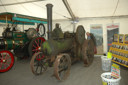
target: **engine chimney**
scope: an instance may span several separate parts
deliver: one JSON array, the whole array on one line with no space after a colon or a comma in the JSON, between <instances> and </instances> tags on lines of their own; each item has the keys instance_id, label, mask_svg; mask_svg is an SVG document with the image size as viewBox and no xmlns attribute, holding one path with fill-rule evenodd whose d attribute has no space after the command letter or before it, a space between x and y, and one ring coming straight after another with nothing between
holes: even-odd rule
<instances>
[{"instance_id":1,"label":"engine chimney","mask_svg":"<svg viewBox=\"0 0 128 85\"><path fill-rule=\"evenodd\" d=\"M48 31L48 39L52 38L51 37L52 27L52 9L53 5L52 4L48 4L46 5L47 9L47 19L48 25L47 23Z\"/></svg>"}]
</instances>

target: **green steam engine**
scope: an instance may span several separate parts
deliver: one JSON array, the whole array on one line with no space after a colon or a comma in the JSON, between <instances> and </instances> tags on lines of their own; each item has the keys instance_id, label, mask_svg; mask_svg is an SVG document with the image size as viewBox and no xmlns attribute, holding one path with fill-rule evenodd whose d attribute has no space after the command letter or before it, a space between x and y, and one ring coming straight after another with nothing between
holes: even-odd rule
<instances>
[{"instance_id":1,"label":"green steam engine","mask_svg":"<svg viewBox=\"0 0 128 85\"><path fill-rule=\"evenodd\" d=\"M45 27L44 26L43 24L39 24L38 27L38 29L37 30L33 28L30 28L24 32L17 31L15 27L13 28L12 28L8 26L4 31L2 34L2 37L0 39L0 72L5 72L12 68L12 67L14 63L14 56L15 56L21 59L26 57L31 56L35 53L39 51L38 47L39 49L40 47L40 43L42 43L46 40L42 37L38 36L38 31L37 31L41 26ZM36 51L33 51L33 49L36 49ZM33 47L34 45L35 47L35 48Z\"/></svg>"},{"instance_id":2,"label":"green steam engine","mask_svg":"<svg viewBox=\"0 0 128 85\"><path fill-rule=\"evenodd\" d=\"M29 39L27 38L27 34L23 32L11 31L7 31L8 27L5 31L4 33L3 31L3 35L2 33L3 37L4 38L0 39L0 49L4 49L9 50L16 49L24 45Z\"/></svg>"}]
</instances>

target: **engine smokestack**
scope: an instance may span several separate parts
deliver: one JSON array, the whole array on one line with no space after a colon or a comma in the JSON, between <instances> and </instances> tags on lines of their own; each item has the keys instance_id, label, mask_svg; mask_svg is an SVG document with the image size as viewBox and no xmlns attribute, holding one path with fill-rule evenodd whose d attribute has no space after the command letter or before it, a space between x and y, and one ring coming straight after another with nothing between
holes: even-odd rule
<instances>
[{"instance_id":1,"label":"engine smokestack","mask_svg":"<svg viewBox=\"0 0 128 85\"><path fill-rule=\"evenodd\" d=\"M52 4L48 4L46 5L47 9L47 19L48 25L47 23L48 31L48 39L52 38L51 37L52 27L52 9L53 5Z\"/></svg>"}]
</instances>

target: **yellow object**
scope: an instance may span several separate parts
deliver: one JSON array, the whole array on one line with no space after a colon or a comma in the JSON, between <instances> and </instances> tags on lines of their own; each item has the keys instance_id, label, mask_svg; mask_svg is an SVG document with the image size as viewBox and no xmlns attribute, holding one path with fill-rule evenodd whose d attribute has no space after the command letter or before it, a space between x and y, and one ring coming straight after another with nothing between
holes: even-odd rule
<instances>
[{"instance_id":1,"label":"yellow object","mask_svg":"<svg viewBox=\"0 0 128 85\"><path fill-rule=\"evenodd\" d=\"M128 68L128 34L123 35L125 34L115 34L114 37L114 43L113 41L111 48L110 46L109 52L113 53L112 54L112 61L120 65L124 66ZM118 41L117 39L118 36Z\"/></svg>"},{"instance_id":2,"label":"yellow object","mask_svg":"<svg viewBox=\"0 0 128 85\"><path fill-rule=\"evenodd\" d=\"M120 76L120 66L114 63L113 62L111 69L111 76L116 77L114 78L119 78Z\"/></svg>"},{"instance_id":3,"label":"yellow object","mask_svg":"<svg viewBox=\"0 0 128 85\"><path fill-rule=\"evenodd\" d=\"M120 69L119 65L113 63L112 66L119 70L120 70Z\"/></svg>"},{"instance_id":4,"label":"yellow object","mask_svg":"<svg viewBox=\"0 0 128 85\"><path fill-rule=\"evenodd\" d=\"M108 52L107 57L108 58L112 58L112 53Z\"/></svg>"},{"instance_id":5,"label":"yellow object","mask_svg":"<svg viewBox=\"0 0 128 85\"><path fill-rule=\"evenodd\" d=\"M105 85L107 85L107 82L103 82L102 80L102 84Z\"/></svg>"},{"instance_id":6,"label":"yellow object","mask_svg":"<svg viewBox=\"0 0 128 85\"><path fill-rule=\"evenodd\" d=\"M126 67L128 68L128 66L124 64L120 63L116 61L112 60L112 62L113 62Z\"/></svg>"}]
</instances>

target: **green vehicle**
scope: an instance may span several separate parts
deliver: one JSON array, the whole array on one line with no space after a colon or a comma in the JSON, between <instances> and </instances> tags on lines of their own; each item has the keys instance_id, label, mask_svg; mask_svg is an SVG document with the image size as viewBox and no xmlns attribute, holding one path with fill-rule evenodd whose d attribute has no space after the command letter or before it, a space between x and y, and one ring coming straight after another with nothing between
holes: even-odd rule
<instances>
[{"instance_id":1,"label":"green vehicle","mask_svg":"<svg viewBox=\"0 0 128 85\"><path fill-rule=\"evenodd\" d=\"M54 73L53 75L59 80L64 80L69 76L71 65L72 64L78 61L83 61L85 66L89 66L93 62L94 52L94 42L96 42L92 39L89 40L85 39L85 31L83 26L81 25L78 26L76 32L72 32L72 33L67 32L63 33L59 25L60 24L56 24L55 28L56 29L52 30L52 4L46 4L47 8L48 30L48 40L41 44L40 52L35 53L32 57L31 61L30 62L31 70L33 74L38 75L42 74L46 71L48 67L54 67Z\"/></svg>"},{"instance_id":2,"label":"green vehicle","mask_svg":"<svg viewBox=\"0 0 128 85\"><path fill-rule=\"evenodd\" d=\"M8 17L12 16L12 18L10 20L14 19L18 19L19 20L19 19L23 20L24 18L23 17L28 17L30 21L30 17L31 18L35 19L31 22L20 21L15 21L15 22L13 21L10 27L9 24L8 25L4 30L1 37L0 38L0 72L5 72L9 71L12 67L14 63L14 56L15 56L19 59L24 59L22 58L30 57L34 54L40 51L39 48L40 50L41 45L45 40L43 36L45 33L45 28L43 23L38 24L36 29L32 28L30 28L27 30L22 31L22 32L16 29L17 28L17 24L21 24L18 22L22 22L23 24L27 24L29 25L34 23L32 23L36 18L31 17L27 16L19 15L19 14L16 15L12 13L5 13L0 15L0 19L6 16ZM40 30L43 30L42 35ZM9 23L11 23L11 22L12 21L8 22ZM3 20L0 20L1 21L3 22ZM18 17L13 17L15 16L16 16ZM27 18L25 19L26 21L27 19ZM20 17L22 16L22 18ZM18 18L19 17L21 18Z\"/></svg>"}]
</instances>

